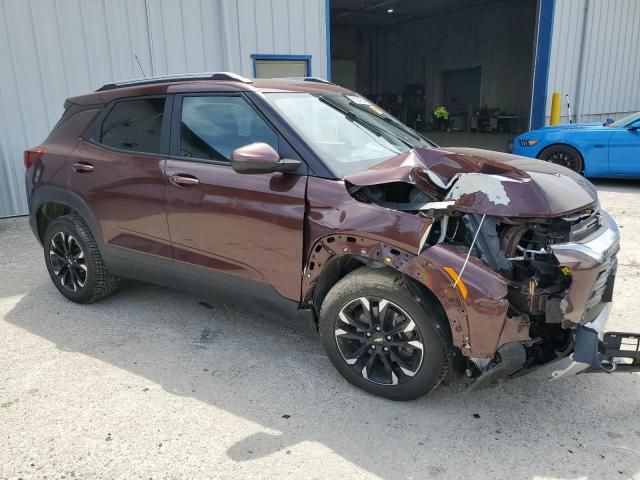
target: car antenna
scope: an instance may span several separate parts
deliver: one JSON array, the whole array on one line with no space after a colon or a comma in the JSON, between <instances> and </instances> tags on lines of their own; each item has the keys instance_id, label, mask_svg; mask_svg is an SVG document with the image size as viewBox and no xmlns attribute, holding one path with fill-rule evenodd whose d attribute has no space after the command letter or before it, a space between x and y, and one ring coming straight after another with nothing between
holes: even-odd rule
<instances>
[{"instance_id":1,"label":"car antenna","mask_svg":"<svg viewBox=\"0 0 640 480\"><path fill-rule=\"evenodd\" d=\"M146 75L141 65L141 63L137 55L138 54L134 54L134 56L140 69L142 73L143 77L146 77Z\"/></svg>"}]
</instances>

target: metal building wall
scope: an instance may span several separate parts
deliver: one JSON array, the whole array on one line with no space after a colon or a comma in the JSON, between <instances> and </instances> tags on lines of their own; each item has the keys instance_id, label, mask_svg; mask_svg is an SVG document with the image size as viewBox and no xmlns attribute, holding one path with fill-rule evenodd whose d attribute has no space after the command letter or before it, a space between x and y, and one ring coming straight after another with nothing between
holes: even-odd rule
<instances>
[{"instance_id":1,"label":"metal building wall","mask_svg":"<svg viewBox=\"0 0 640 480\"><path fill-rule=\"evenodd\" d=\"M636 0L556 0L555 7L551 51L551 59L548 80L546 114L547 124L549 120L551 94L555 91L570 95L572 115L575 121L604 121L608 117L618 119L627 114L640 110L640 27L640 2ZM566 105L563 100L562 113L562 122L568 122Z\"/></svg>"},{"instance_id":2,"label":"metal building wall","mask_svg":"<svg viewBox=\"0 0 640 480\"><path fill-rule=\"evenodd\" d=\"M27 213L22 156L24 148L39 145L62 114L62 106L67 97L91 91L110 81L143 77L137 58L146 76L173 73L227 70L250 77L254 74L251 54L303 54L312 56L312 75L326 76L326 0L0 0L0 128L0 218Z\"/></svg>"}]
</instances>

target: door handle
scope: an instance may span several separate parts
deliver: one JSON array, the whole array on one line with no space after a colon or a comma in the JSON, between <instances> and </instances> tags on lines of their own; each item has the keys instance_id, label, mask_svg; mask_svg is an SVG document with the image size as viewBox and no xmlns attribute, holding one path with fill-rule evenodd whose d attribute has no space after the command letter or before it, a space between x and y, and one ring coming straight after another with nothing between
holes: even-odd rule
<instances>
[{"instance_id":1,"label":"door handle","mask_svg":"<svg viewBox=\"0 0 640 480\"><path fill-rule=\"evenodd\" d=\"M199 180L195 177L189 175L179 174L169 176L169 180L175 185L181 187L185 187L194 186L199 184Z\"/></svg>"},{"instance_id":2,"label":"door handle","mask_svg":"<svg viewBox=\"0 0 640 480\"><path fill-rule=\"evenodd\" d=\"M87 172L91 172L94 170L94 166L88 163L84 162L78 162L73 164L73 170L79 173Z\"/></svg>"}]
</instances>

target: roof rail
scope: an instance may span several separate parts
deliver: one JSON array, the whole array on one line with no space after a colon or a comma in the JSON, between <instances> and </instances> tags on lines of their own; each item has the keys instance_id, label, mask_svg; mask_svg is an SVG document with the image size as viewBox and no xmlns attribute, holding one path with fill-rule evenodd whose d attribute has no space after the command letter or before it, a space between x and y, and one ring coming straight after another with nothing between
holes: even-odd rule
<instances>
[{"instance_id":1,"label":"roof rail","mask_svg":"<svg viewBox=\"0 0 640 480\"><path fill-rule=\"evenodd\" d=\"M176 81L197 80L235 81L245 83L252 83L252 80L241 76L231 72L205 72L203 73L193 73L173 75L165 75L153 77L149 77L125 81L109 83L104 85L95 91L97 92L133 86L137 86L150 84L176 82Z\"/></svg>"},{"instance_id":2,"label":"roof rail","mask_svg":"<svg viewBox=\"0 0 640 480\"><path fill-rule=\"evenodd\" d=\"M325 79L318 77L284 77L282 78L288 80L305 81L319 83L327 84L331 85L335 85L335 84Z\"/></svg>"}]
</instances>

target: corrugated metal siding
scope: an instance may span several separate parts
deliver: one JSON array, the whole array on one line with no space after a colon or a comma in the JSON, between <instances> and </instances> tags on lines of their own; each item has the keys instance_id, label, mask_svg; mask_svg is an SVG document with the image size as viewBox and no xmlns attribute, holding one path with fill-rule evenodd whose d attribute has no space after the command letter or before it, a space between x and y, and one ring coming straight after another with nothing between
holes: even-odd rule
<instances>
[{"instance_id":1,"label":"corrugated metal siding","mask_svg":"<svg viewBox=\"0 0 640 480\"><path fill-rule=\"evenodd\" d=\"M548 83L547 118L548 124L551 95L555 90L570 95L572 112L575 121L603 121L609 117L616 119L640 109L640 90L638 81L640 77L640 3L636 0L556 0L551 51L551 59ZM567 107L563 100L562 121L567 122Z\"/></svg>"},{"instance_id":2,"label":"corrugated metal siding","mask_svg":"<svg viewBox=\"0 0 640 480\"><path fill-rule=\"evenodd\" d=\"M0 0L0 63L3 73L0 77L0 217L28 213L24 185L23 150L42 141L60 117L65 98L93 90L110 81L142 77L135 54L146 75L224 70L233 71L249 77L253 76L253 65L250 55L255 53L312 55L312 75L326 76L325 0L4 0Z\"/></svg>"}]
</instances>

